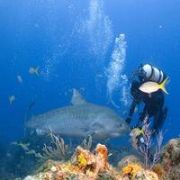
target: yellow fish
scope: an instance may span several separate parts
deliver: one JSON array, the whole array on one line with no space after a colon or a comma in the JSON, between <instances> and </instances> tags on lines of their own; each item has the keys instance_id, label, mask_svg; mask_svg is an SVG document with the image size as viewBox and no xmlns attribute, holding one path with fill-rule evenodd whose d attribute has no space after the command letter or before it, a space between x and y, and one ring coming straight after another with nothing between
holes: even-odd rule
<instances>
[{"instance_id":1,"label":"yellow fish","mask_svg":"<svg viewBox=\"0 0 180 180\"><path fill-rule=\"evenodd\" d=\"M135 128L131 131L130 136L136 137L140 135L144 135L144 129L136 128Z\"/></svg>"},{"instance_id":2,"label":"yellow fish","mask_svg":"<svg viewBox=\"0 0 180 180\"><path fill-rule=\"evenodd\" d=\"M39 74L39 67L30 67L29 69L29 73L32 74L34 74L38 76Z\"/></svg>"},{"instance_id":3,"label":"yellow fish","mask_svg":"<svg viewBox=\"0 0 180 180\"><path fill-rule=\"evenodd\" d=\"M168 94L167 90L166 90L165 86L168 81L168 78L166 78L163 82L159 84L155 82L149 81L142 84L139 88L139 90L145 93L150 94L159 90L160 89L167 94Z\"/></svg>"}]
</instances>

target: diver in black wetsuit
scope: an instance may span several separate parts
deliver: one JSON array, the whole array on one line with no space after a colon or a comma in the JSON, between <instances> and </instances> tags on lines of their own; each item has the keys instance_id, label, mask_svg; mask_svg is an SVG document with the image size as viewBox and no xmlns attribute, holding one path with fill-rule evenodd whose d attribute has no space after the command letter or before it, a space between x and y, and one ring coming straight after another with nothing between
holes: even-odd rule
<instances>
[{"instance_id":1,"label":"diver in black wetsuit","mask_svg":"<svg viewBox=\"0 0 180 180\"><path fill-rule=\"evenodd\" d=\"M137 104L144 103L144 107L143 111L140 115L137 127L141 128L142 126L143 121L148 114L148 118L153 118L153 122L152 127L153 134L157 134L161 128L167 115L167 107L164 106L164 94L161 89L155 92L150 94L144 93L138 89L144 83L148 81L151 81L159 83L159 84L163 82L167 77L162 71L153 66L149 64L144 64L146 65L141 65L138 69L134 74L131 87L131 94L133 98L133 99L128 116L126 120L127 123L130 124L134 112Z\"/></svg>"}]
</instances>

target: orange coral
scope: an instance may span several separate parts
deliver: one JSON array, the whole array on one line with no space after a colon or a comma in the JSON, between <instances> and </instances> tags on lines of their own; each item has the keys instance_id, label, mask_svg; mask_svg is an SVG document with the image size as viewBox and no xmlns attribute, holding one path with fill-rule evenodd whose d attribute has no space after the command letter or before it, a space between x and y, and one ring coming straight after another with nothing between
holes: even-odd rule
<instances>
[{"instance_id":1,"label":"orange coral","mask_svg":"<svg viewBox=\"0 0 180 180\"><path fill-rule=\"evenodd\" d=\"M74 155L73 156L73 165L77 168L78 166L79 172L82 172L91 177L96 177L99 172L103 172L104 171L109 170L110 164L109 166L108 159L108 150L105 145L98 144L96 147L95 152L96 153L91 153L90 151L86 150L79 146L77 148Z\"/></svg>"},{"instance_id":2,"label":"orange coral","mask_svg":"<svg viewBox=\"0 0 180 180\"><path fill-rule=\"evenodd\" d=\"M137 173L143 169L141 165L139 164L133 163L131 163L129 164L122 169L122 172L123 176L130 176L128 177L133 178Z\"/></svg>"},{"instance_id":3,"label":"orange coral","mask_svg":"<svg viewBox=\"0 0 180 180\"><path fill-rule=\"evenodd\" d=\"M103 156L102 157L106 162L108 159L108 150L106 146L101 144L98 144L96 148L96 151L97 155Z\"/></svg>"},{"instance_id":4,"label":"orange coral","mask_svg":"<svg viewBox=\"0 0 180 180\"><path fill-rule=\"evenodd\" d=\"M96 148L96 160L98 171L100 170L104 170L109 168L108 159L108 150L106 146L104 145L98 144Z\"/></svg>"},{"instance_id":5,"label":"orange coral","mask_svg":"<svg viewBox=\"0 0 180 180\"><path fill-rule=\"evenodd\" d=\"M162 178L163 177L165 176L165 172L162 166L163 165L158 164L154 166L152 170L158 175L158 177Z\"/></svg>"},{"instance_id":6,"label":"orange coral","mask_svg":"<svg viewBox=\"0 0 180 180\"><path fill-rule=\"evenodd\" d=\"M73 165L76 166L80 170L86 173L86 172L90 170L91 171L93 171L95 167L96 160L95 159L95 155L90 152L91 151L86 150L79 146L78 146L75 152L73 162L74 160Z\"/></svg>"}]
</instances>

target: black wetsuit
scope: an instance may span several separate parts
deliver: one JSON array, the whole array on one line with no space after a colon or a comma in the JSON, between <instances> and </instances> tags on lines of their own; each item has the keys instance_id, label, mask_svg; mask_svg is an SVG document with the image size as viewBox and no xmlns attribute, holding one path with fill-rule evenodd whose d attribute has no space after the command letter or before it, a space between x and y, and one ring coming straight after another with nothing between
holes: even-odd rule
<instances>
[{"instance_id":1,"label":"black wetsuit","mask_svg":"<svg viewBox=\"0 0 180 180\"><path fill-rule=\"evenodd\" d=\"M133 99L132 103L130 108L129 115L126 121L129 123L131 122L131 119L135 110L136 105L140 103L144 103L144 106L143 111L140 115L137 127L141 127L142 122L144 119L147 114L150 117L148 118L153 118L153 121L152 128L156 134L157 133L158 133L162 126L166 117L167 113L167 109L168 108L164 107L164 92L163 94L162 90L158 90L158 91L153 93L150 95L139 90L139 88L144 81L143 81L135 79L132 82L131 88L131 92Z\"/></svg>"}]
</instances>

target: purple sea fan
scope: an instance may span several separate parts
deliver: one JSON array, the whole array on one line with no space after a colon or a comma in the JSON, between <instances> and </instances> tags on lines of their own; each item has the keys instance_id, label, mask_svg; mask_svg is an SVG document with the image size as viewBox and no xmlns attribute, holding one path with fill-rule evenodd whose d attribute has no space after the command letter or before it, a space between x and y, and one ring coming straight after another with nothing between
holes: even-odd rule
<instances>
[{"instance_id":1,"label":"purple sea fan","mask_svg":"<svg viewBox=\"0 0 180 180\"><path fill-rule=\"evenodd\" d=\"M150 150L152 146L152 142L151 140L152 134L152 130L150 130L150 123L148 123L149 116L147 114L144 119L143 124L144 136L143 134L144 143L142 143L139 147L139 152L143 155L144 159L144 162L145 168L148 168L150 163L149 164L151 156Z\"/></svg>"}]
</instances>

